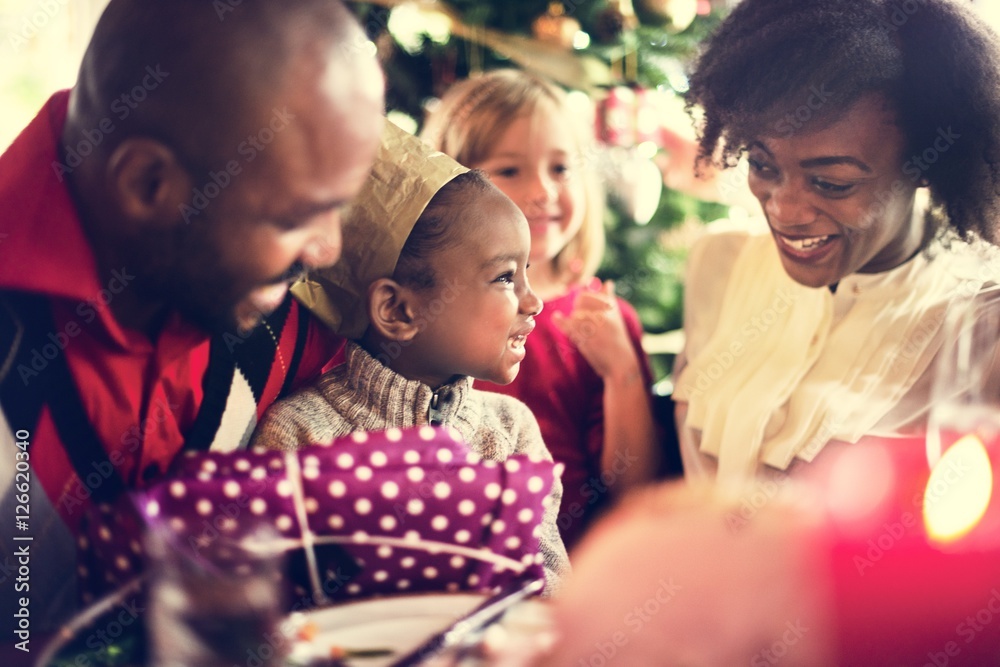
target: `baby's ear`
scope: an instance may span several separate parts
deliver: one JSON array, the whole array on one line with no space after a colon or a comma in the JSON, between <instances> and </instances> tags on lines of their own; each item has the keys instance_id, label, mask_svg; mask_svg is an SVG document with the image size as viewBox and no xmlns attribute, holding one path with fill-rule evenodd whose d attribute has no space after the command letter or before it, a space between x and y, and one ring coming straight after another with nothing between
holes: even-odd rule
<instances>
[{"instance_id":1,"label":"baby's ear","mask_svg":"<svg viewBox=\"0 0 1000 667\"><path fill-rule=\"evenodd\" d=\"M397 341L410 341L420 330L415 315L413 295L412 291L389 278L382 278L374 281L368 288L368 313L371 327L381 336L387 339Z\"/></svg>"}]
</instances>

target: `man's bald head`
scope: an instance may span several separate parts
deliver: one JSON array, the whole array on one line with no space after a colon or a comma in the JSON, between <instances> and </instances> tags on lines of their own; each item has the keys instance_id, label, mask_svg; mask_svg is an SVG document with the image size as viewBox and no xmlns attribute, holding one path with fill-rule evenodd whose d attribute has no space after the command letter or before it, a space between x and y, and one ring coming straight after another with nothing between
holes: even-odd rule
<instances>
[{"instance_id":1,"label":"man's bald head","mask_svg":"<svg viewBox=\"0 0 1000 667\"><path fill-rule=\"evenodd\" d=\"M364 183L378 144L383 119L384 81L371 44L339 0L242 0L236 3L194 0L111 0L87 51L62 135L66 165L56 165L58 178L66 178L100 267L105 273L126 263L137 276L133 287L111 304L121 322L153 333L170 308L211 332L247 330L281 303L289 283L302 268L328 266L340 256L340 212Z\"/></svg>"},{"instance_id":2,"label":"man's bald head","mask_svg":"<svg viewBox=\"0 0 1000 667\"><path fill-rule=\"evenodd\" d=\"M322 60L334 44L333 53L347 60L358 57L370 58L365 36L346 8L337 0L245 0L235 3L200 0L111 0L98 24L83 60L70 112L70 124L83 129L97 127L102 120L110 118L117 128L104 147L108 151L125 138L137 134L153 137L175 147L184 156L205 167L226 156L246 133L256 131L268 118L254 111L271 111L267 100L280 88L289 63L315 52Z\"/></svg>"}]
</instances>

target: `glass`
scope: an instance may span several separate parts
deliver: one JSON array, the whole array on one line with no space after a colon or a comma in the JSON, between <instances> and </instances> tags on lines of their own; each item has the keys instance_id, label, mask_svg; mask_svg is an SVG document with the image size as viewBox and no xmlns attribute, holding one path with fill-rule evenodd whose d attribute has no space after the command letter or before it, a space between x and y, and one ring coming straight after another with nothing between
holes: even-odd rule
<instances>
[{"instance_id":1,"label":"glass","mask_svg":"<svg viewBox=\"0 0 1000 667\"><path fill-rule=\"evenodd\" d=\"M975 543L982 547L982 539L999 544L1000 508L994 498L995 473L1000 471L1000 312L1000 288L996 287L982 291L974 297L960 297L950 310L943 326L943 345L936 364L927 434L927 458L932 471L924 499L923 514L930 538L941 545L960 540L967 549Z\"/></svg>"},{"instance_id":2,"label":"glass","mask_svg":"<svg viewBox=\"0 0 1000 667\"><path fill-rule=\"evenodd\" d=\"M231 667L235 665L252 665L256 667L277 667L284 664L288 642L279 628L284 608L281 583L284 560L272 530L260 529L237 541L230 541L220 536L207 545L196 547L183 541L165 524L151 526L147 539L147 550L150 560L150 637L152 665L156 667Z\"/></svg>"}]
</instances>

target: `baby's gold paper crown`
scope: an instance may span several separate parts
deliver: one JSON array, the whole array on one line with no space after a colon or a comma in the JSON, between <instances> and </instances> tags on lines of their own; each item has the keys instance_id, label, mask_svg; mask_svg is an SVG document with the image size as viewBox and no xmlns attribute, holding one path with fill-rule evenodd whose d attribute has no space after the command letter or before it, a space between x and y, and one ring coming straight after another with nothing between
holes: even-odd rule
<instances>
[{"instance_id":1,"label":"baby's gold paper crown","mask_svg":"<svg viewBox=\"0 0 1000 667\"><path fill-rule=\"evenodd\" d=\"M414 225L434 195L449 181L468 170L445 154L430 148L419 139L399 128L390 121L386 121L373 169L360 193L344 213L342 257L334 266L310 272L304 280L293 285L292 292L313 314L340 335L354 340L361 337L369 323L367 312L368 288L373 281L393 275L401 251Z\"/></svg>"}]
</instances>

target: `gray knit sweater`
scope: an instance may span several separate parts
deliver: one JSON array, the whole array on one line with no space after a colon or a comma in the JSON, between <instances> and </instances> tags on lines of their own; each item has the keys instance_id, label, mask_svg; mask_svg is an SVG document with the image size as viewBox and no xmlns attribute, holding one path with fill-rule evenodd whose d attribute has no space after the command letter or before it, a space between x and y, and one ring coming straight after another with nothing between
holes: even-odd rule
<instances>
[{"instance_id":1,"label":"gray knit sweater","mask_svg":"<svg viewBox=\"0 0 1000 667\"><path fill-rule=\"evenodd\" d=\"M327 444L336 438L355 432L382 431L392 427L407 428L431 424L449 426L459 432L471 449L487 460L502 461L512 454L521 453L553 460L544 444L536 419L525 404L511 397L473 389L471 378L466 377L435 390L423 383L407 379L384 366L353 341L346 346L346 362L324 374L314 386L308 387L275 404L268 410L253 437L251 445L286 450L309 444ZM545 595L552 595L558 588L561 578L569 572L569 560L556 523L562 492L561 482L557 478L552 491L552 503L545 511L541 527L540 551L543 555L546 575Z\"/></svg>"}]
</instances>

